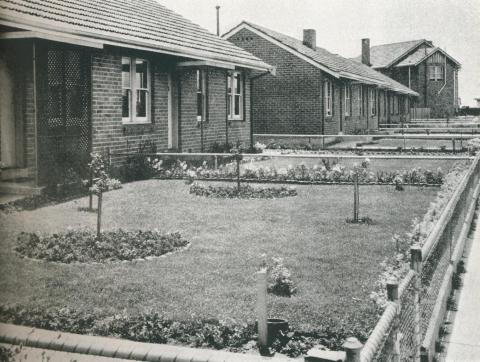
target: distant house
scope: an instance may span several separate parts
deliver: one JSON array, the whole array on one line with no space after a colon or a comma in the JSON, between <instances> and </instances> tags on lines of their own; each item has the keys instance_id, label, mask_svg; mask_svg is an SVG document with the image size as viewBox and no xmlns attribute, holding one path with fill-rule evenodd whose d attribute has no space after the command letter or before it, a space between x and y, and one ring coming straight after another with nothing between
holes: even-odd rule
<instances>
[{"instance_id":1,"label":"distant house","mask_svg":"<svg viewBox=\"0 0 480 362\"><path fill-rule=\"evenodd\" d=\"M461 64L439 47L435 47L431 41L423 39L375 46L362 48L364 54L355 59L362 60L373 68L385 74L419 93L419 97L414 107L427 110L430 117L441 118L452 116L457 112L459 107L458 94L458 72Z\"/></svg>"},{"instance_id":2,"label":"distant house","mask_svg":"<svg viewBox=\"0 0 480 362\"><path fill-rule=\"evenodd\" d=\"M250 79L253 75L271 71L272 67L244 50L196 25L153 0L137 0L133 2L110 0L95 1L71 0L42 1L16 0L0 0L0 12L1 162L10 169L2 172L2 178L27 178L34 185L44 185L53 173L81 173L92 151L102 151L108 147L113 155L130 150L136 150L143 141L152 144L159 150L208 151L216 143L250 142ZM120 162L121 158L114 158L113 162Z\"/></svg>"},{"instance_id":3,"label":"distant house","mask_svg":"<svg viewBox=\"0 0 480 362\"><path fill-rule=\"evenodd\" d=\"M303 40L299 40L263 27L244 21L222 36L276 68L276 77L269 75L253 80L252 97L253 128L255 133L312 134L326 134L353 133L377 129L380 123L408 121L411 104L418 94L405 86L359 62L353 61L332 53L316 45L316 32L312 29L304 30Z\"/></svg>"}]
</instances>

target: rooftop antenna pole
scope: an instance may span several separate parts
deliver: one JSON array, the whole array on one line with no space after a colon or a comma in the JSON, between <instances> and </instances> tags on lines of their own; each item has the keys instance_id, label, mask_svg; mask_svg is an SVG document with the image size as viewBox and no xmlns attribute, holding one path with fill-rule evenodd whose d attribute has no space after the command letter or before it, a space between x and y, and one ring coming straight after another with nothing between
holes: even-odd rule
<instances>
[{"instance_id":1,"label":"rooftop antenna pole","mask_svg":"<svg viewBox=\"0 0 480 362\"><path fill-rule=\"evenodd\" d=\"M220 7L218 4L216 7L216 32L217 36L220 36L220 30L219 15L219 11Z\"/></svg>"}]
</instances>

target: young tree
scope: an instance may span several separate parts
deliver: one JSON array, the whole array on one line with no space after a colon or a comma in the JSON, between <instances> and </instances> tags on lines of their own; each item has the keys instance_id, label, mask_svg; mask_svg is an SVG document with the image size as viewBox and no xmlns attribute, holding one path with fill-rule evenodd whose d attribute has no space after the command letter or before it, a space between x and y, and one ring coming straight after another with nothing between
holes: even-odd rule
<instances>
[{"instance_id":1,"label":"young tree","mask_svg":"<svg viewBox=\"0 0 480 362\"><path fill-rule=\"evenodd\" d=\"M103 192L114 189L117 189L121 187L121 184L119 180L110 177L104 161L101 155L97 153L91 153L91 161L88 165L91 171L93 178L93 183L89 190L91 194L95 194L98 198L97 217L97 238L99 238L101 233L102 200Z\"/></svg>"},{"instance_id":2,"label":"young tree","mask_svg":"<svg viewBox=\"0 0 480 362\"><path fill-rule=\"evenodd\" d=\"M354 188L354 202L353 219L353 223L359 223L359 180L367 175L367 170L370 164L370 161L367 157L360 165L354 164L353 174Z\"/></svg>"}]
</instances>

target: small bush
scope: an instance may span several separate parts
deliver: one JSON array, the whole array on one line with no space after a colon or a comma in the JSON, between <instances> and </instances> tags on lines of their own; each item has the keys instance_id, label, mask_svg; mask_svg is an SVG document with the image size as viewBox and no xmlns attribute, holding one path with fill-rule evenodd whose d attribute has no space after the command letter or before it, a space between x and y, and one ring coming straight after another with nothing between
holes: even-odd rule
<instances>
[{"instance_id":1,"label":"small bush","mask_svg":"<svg viewBox=\"0 0 480 362\"><path fill-rule=\"evenodd\" d=\"M290 297L295 293L297 288L295 287L293 282L291 279L291 273L289 269L283 264L283 258L272 258L273 265L269 267L269 270L272 281L268 287L268 292L279 296Z\"/></svg>"},{"instance_id":2,"label":"small bush","mask_svg":"<svg viewBox=\"0 0 480 362\"><path fill-rule=\"evenodd\" d=\"M43 236L35 233L22 233L18 236L15 250L22 255L31 258L64 263L80 262L81 263L126 260L130 260L154 256L158 256L171 252L188 245L188 241L182 238L179 233L162 234L157 231L125 231L121 230L105 232L98 238L95 233L85 230L71 230L64 233Z\"/></svg>"},{"instance_id":3,"label":"small bush","mask_svg":"<svg viewBox=\"0 0 480 362\"><path fill-rule=\"evenodd\" d=\"M195 195L216 198L254 198L267 199L288 197L297 195L297 191L293 188L289 187L253 187L249 185L241 186L239 190L236 186L213 186L211 185L207 186L201 185L197 183L193 183L190 187L190 193Z\"/></svg>"},{"instance_id":4,"label":"small bush","mask_svg":"<svg viewBox=\"0 0 480 362\"><path fill-rule=\"evenodd\" d=\"M3 346L0 346L0 362L11 362L15 361L13 352L12 351L12 350L7 348Z\"/></svg>"}]
</instances>

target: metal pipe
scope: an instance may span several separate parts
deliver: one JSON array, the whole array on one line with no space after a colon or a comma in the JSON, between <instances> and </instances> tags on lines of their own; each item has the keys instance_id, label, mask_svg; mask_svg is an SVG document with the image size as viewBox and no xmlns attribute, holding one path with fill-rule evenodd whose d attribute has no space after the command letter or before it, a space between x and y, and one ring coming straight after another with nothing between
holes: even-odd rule
<instances>
[{"instance_id":1,"label":"metal pipe","mask_svg":"<svg viewBox=\"0 0 480 362\"><path fill-rule=\"evenodd\" d=\"M216 7L216 35L219 36L220 36L220 28L219 15L219 11L220 7L218 4Z\"/></svg>"}]
</instances>

